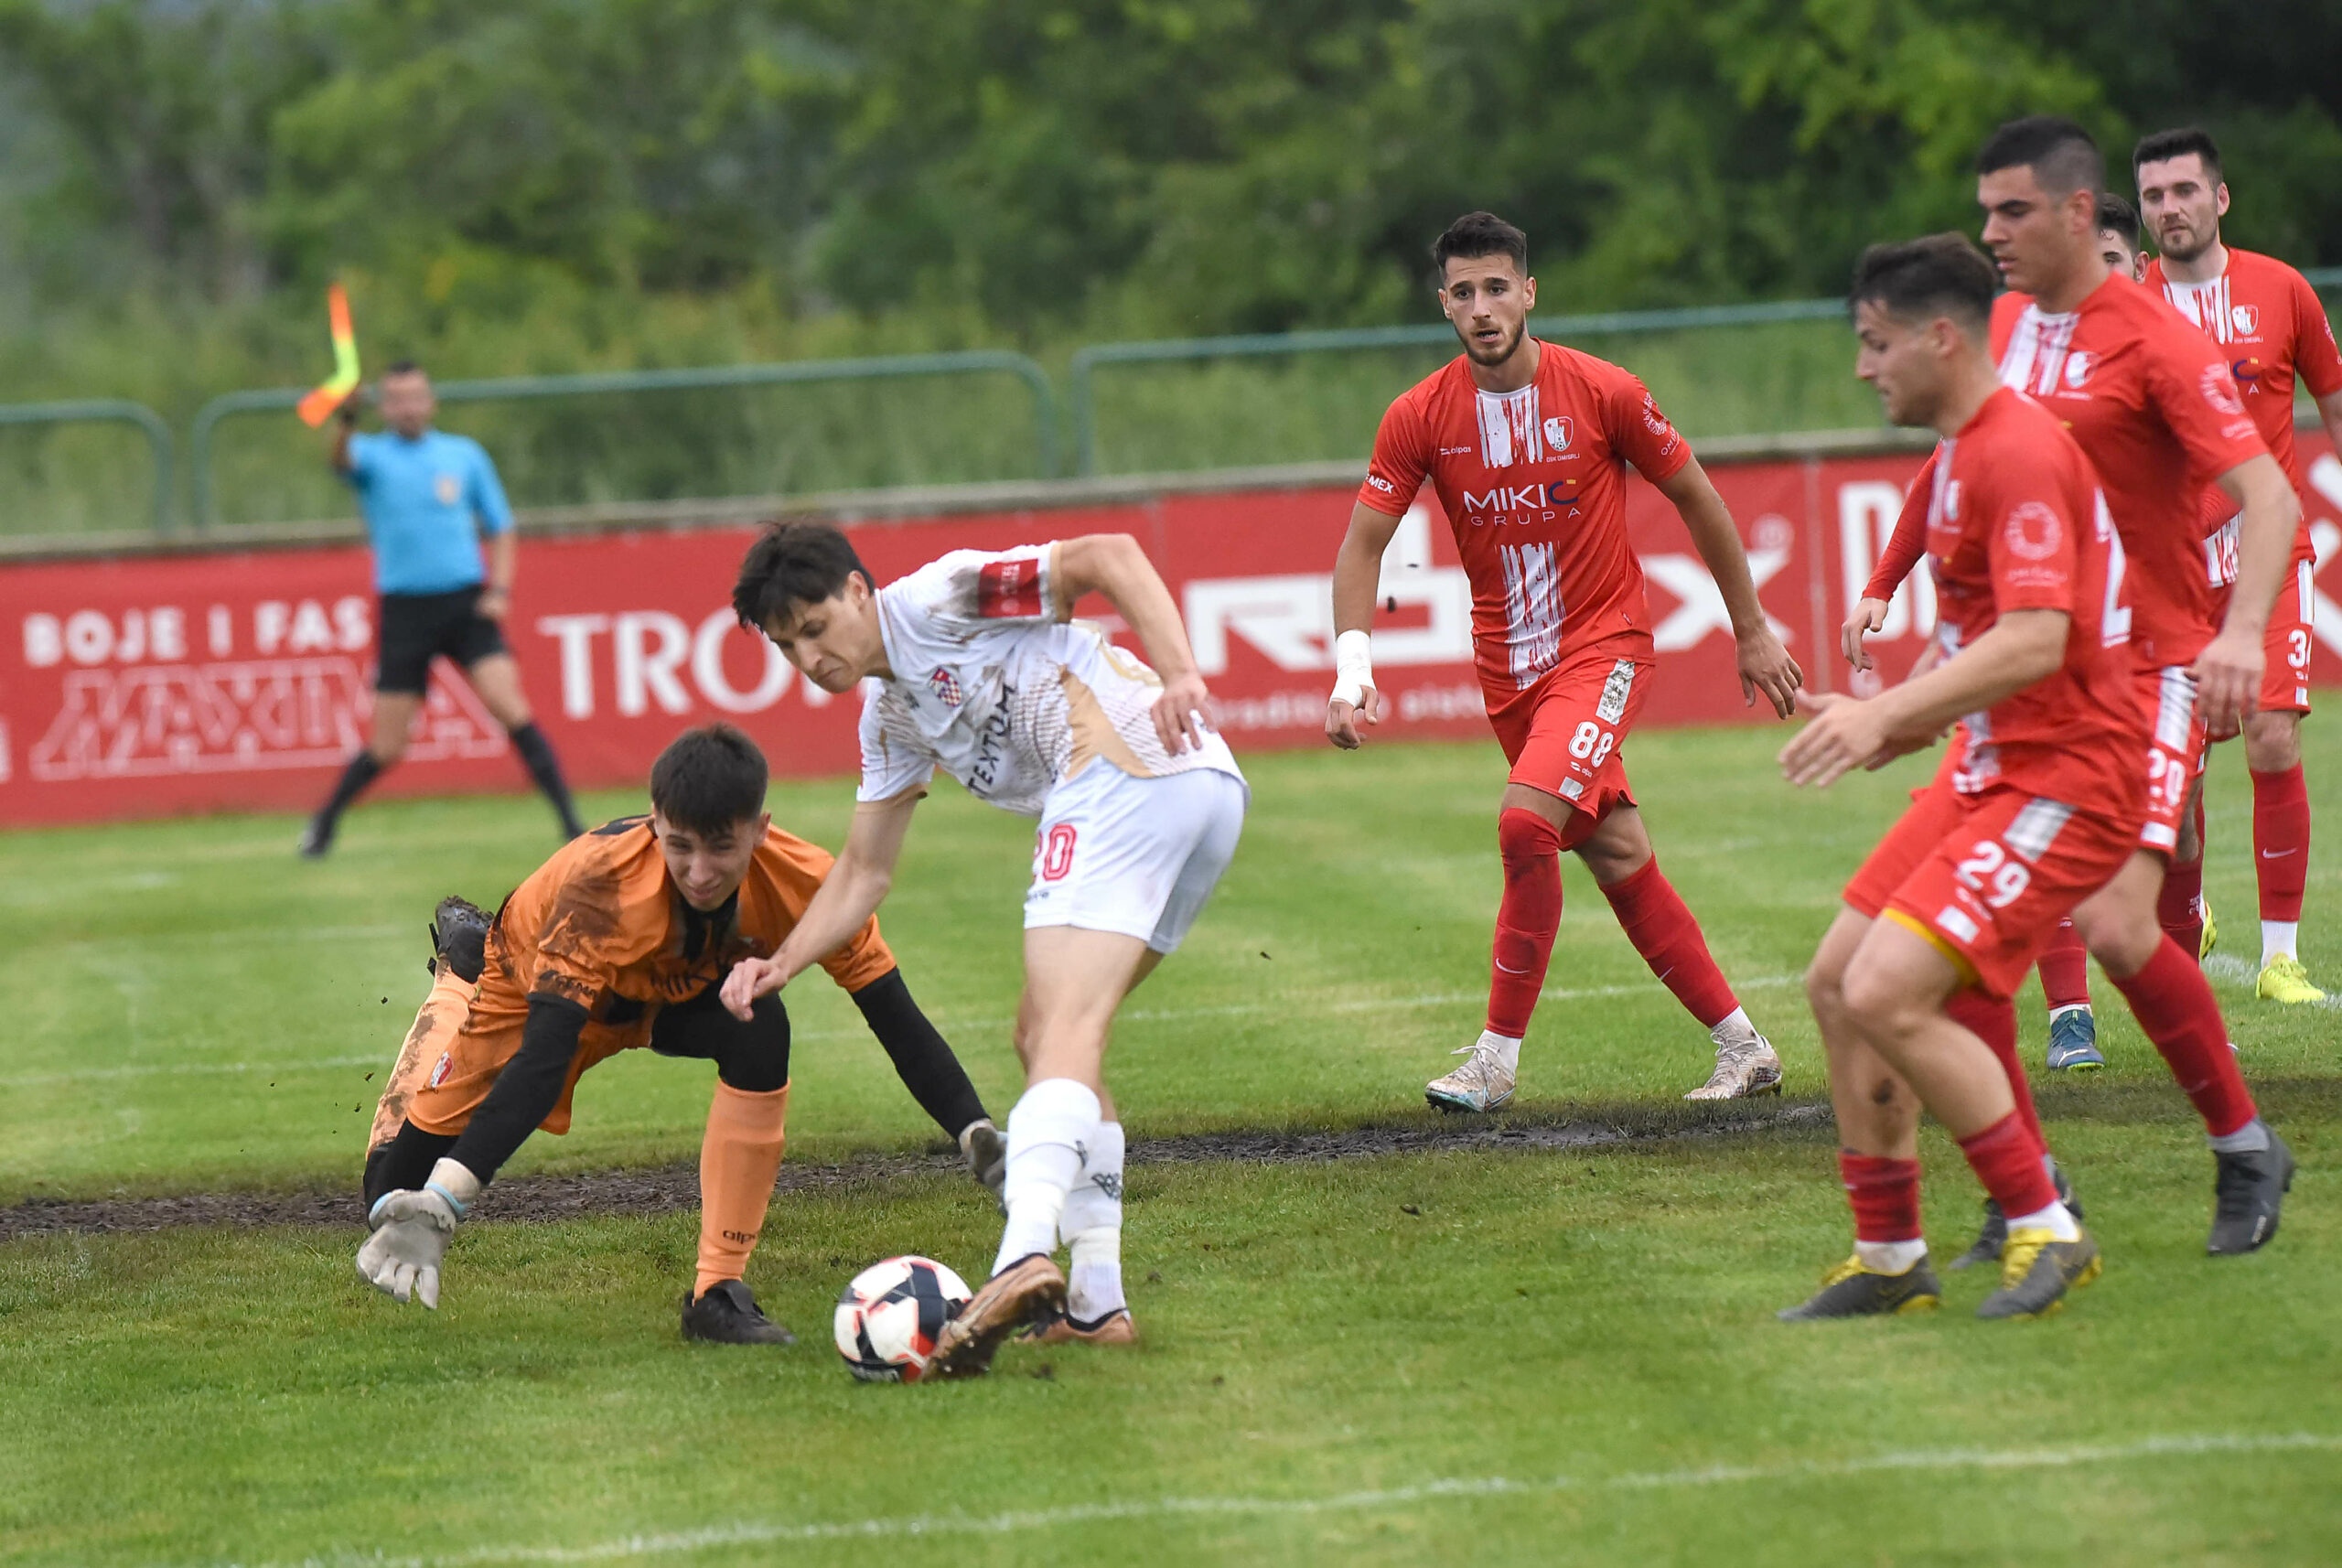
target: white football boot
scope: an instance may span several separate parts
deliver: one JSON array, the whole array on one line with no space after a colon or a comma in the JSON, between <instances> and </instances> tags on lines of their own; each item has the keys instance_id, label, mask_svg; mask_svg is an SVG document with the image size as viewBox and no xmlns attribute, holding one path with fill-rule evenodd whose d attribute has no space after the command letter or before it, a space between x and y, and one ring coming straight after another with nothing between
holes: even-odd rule
<instances>
[{"instance_id":1,"label":"white football boot","mask_svg":"<svg viewBox=\"0 0 2342 1568\"><path fill-rule=\"evenodd\" d=\"M1728 1020L1711 1033L1715 1045L1715 1066L1707 1082L1682 1097L1690 1101L1715 1101L1751 1098L1767 1093L1779 1094L1782 1089L1782 1070L1779 1058L1767 1040L1750 1025Z\"/></svg>"},{"instance_id":2,"label":"white football boot","mask_svg":"<svg viewBox=\"0 0 2342 1568\"><path fill-rule=\"evenodd\" d=\"M1425 1099L1433 1108L1448 1112L1487 1112L1499 1109L1512 1099L1516 1086L1516 1073L1492 1036L1485 1032L1476 1043L1453 1053L1468 1058L1462 1066L1425 1085Z\"/></svg>"}]
</instances>

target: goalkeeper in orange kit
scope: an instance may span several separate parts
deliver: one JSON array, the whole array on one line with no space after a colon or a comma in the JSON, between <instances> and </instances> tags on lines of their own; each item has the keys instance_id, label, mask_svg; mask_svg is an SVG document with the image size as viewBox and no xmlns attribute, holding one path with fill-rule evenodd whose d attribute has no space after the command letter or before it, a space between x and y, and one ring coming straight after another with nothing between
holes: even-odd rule
<instances>
[{"instance_id":1,"label":"goalkeeper in orange kit","mask_svg":"<svg viewBox=\"0 0 2342 1568\"><path fill-rule=\"evenodd\" d=\"M433 925L435 985L403 1046L379 1109L363 1183L371 1234L359 1253L359 1272L388 1294L435 1306L446 1247L483 1188L534 1128L565 1133L576 1079L592 1065L628 1047L714 1061L718 1076L701 1154L702 1222L697 1276L682 1305L685 1337L730 1343L788 1342L789 1331L764 1316L741 1278L762 1226L781 1157L789 1086L790 1023L778 995L762 999L748 1020L737 1020L717 1002L716 987L740 959L770 954L792 929L832 865L828 854L772 826L763 806L768 768L754 743L733 726L718 725L686 732L662 753L650 774L651 813L609 822L565 845L509 897L492 922L458 898L442 901ZM822 961L833 980L849 992L918 1101L959 1144L978 1176L996 1187L1005 1147L949 1047L914 1002L874 918Z\"/></svg>"}]
</instances>

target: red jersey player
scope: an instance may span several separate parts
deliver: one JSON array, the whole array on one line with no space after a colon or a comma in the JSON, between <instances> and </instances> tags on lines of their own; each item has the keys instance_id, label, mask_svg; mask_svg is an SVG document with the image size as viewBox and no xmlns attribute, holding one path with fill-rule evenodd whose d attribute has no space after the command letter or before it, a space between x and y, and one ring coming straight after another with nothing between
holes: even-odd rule
<instances>
[{"instance_id":1,"label":"red jersey player","mask_svg":"<svg viewBox=\"0 0 2342 1568\"><path fill-rule=\"evenodd\" d=\"M2272 1236L2294 1165L2288 1149L2261 1121L2197 961L2158 927L2156 900L2209 726L2232 729L2260 687L2262 630L2300 509L2287 480L2244 412L2223 355L2151 292L2109 274L2095 239L2096 198L2104 162L2088 134L2069 121L2036 116L2001 126L1978 156L1985 241L2012 292L1994 301L1991 334L2002 381L2034 396L2066 424L2097 472L2130 564L2133 661L2141 706L2154 732L2144 757L2149 800L2138 850L2112 881L2074 910L2074 923L2204 1119L2216 1157L2216 1214L2208 1249L2218 1255L2252 1251ZM2242 503L2237 592L2217 633L2200 547L2199 497L2211 482ZM1875 629L1875 618L1918 550L1907 510L1848 630ZM2014 1009L2001 1004L1986 1036L2015 1079ZM2002 1220L1988 1211L1984 1246Z\"/></svg>"},{"instance_id":2,"label":"red jersey player","mask_svg":"<svg viewBox=\"0 0 2342 1568\"><path fill-rule=\"evenodd\" d=\"M2133 173L2160 251L2144 280L2224 349L2249 413L2299 494L2304 479L2294 437L2295 382L2307 387L2338 449L2342 447L2342 358L2323 306L2303 275L2276 259L2224 245L2218 221L2229 204L2218 147L2199 128L2154 133L2133 149ZM2324 1000L2298 961L2298 933L2309 848L2309 801L2301 765L2300 724L2308 705L2315 555L2304 520L2265 632L2267 663L2257 712L2244 722L2244 742L2252 784L2262 948L2256 990L2260 997L2293 1004ZM2233 563L2234 534L2225 530L2208 542L2207 566L2224 587ZM2229 520L2234 509L2217 489L2207 495L2217 519ZM2193 869L2200 891L2200 857Z\"/></svg>"},{"instance_id":3,"label":"red jersey player","mask_svg":"<svg viewBox=\"0 0 2342 1568\"><path fill-rule=\"evenodd\" d=\"M1487 1026L1462 1067L1425 1087L1431 1104L1448 1111L1492 1111L1513 1095L1520 1050L1545 975L1561 914L1560 851L1578 853L1644 960L1711 1034L1717 1056L1711 1078L1686 1099L1731 1099L1779 1090L1779 1058L1740 1006L1690 912L1659 870L1618 753L1649 690L1655 655L1641 571L1626 536L1623 492L1629 463L1674 504L1720 588L1735 631L1745 699L1760 691L1786 718L1802 676L1761 611L1736 526L1689 448L1638 379L1617 366L1527 335L1526 317L1536 303L1524 234L1489 213L1459 218L1433 246L1443 307L1466 352L1390 406L1334 568L1338 675L1326 725L1329 740L1348 750L1380 716L1368 645L1380 557L1423 483L1434 485L1472 585L1475 654L1488 713L1511 768L1498 822L1505 886L1498 915Z\"/></svg>"},{"instance_id":4,"label":"red jersey player","mask_svg":"<svg viewBox=\"0 0 2342 1568\"><path fill-rule=\"evenodd\" d=\"M1950 1004L1963 990L2006 1000L2061 916L2115 875L2133 853L2146 808L2136 763L2147 725L2133 703L2122 551L2087 458L2053 413L1999 382L1985 340L1994 283L1992 264L1963 237L1943 234L1864 252L1852 293L1863 376L1898 425L1932 425L1942 436L1928 489L1924 548L1938 587L1938 663L1876 698L1807 697L1818 715L1781 753L1790 781L1815 787L1928 743L1957 716L1968 734L1955 771L1923 794L1858 872L1808 974L1808 990L1830 1063L1842 1179L1856 1218L1856 1251L1811 1299L1779 1315L1792 1320L1906 1312L1935 1306L1941 1294L1920 1230L1917 1133L1922 1105L1944 1123L2008 1220L1999 1287L1977 1309L1985 1318L2041 1316L2100 1272L2096 1247L2054 1187L2040 1142L1987 1043L1962 1026Z\"/></svg>"}]
</instances>

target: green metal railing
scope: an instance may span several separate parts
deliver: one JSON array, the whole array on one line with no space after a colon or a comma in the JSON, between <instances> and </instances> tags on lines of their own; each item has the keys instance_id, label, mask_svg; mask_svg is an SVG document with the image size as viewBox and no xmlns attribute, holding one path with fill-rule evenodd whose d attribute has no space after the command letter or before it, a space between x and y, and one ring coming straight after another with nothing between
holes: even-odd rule
<instances>
[{"instance_id":1,"label":"green metal railing","mask_svg":"<svg viewBox=\"0 0 2342 1568\"><path fill-rule=\"evenodd\" d=\"M153 529L159 534L170 532L176 446L171 430L159 413L143 404L127 400L105 399L55 402L0 406L0 426L101 423L125 424L135 427L145 435L155 473L152 514Z\"/></svg>"},{"instance_id":2,"label":"green metal railing","mask_svg":"<svg viewBox=\"0 0 2342 1568\"><path fill-rule=\"evenodd\" d=\"M1082 348L1071 357L1068 399L1074 430L1076 473L1088 476L1096 470L1095 373L1101 366L1361 350L1455 344L1455 329L1445 322L1418 326L1245 335L1101 344ZM1540 318L1535 325L1542 335L1558 340L1573 337L1799 321L1843 317L1842 300L1811 299L1716 306L1601 313Z\"/></svg>"},{"instance_id":3,"label":"green metal railing","mask_svg":"<svg viewBox=\"0 0 2342 1568\"><path fill-rule=\"evenodd\" d=\"M526 400L572 396L978 374L1010 374L1021 379L1031 392L1036 428L1037 478L1056 477L1058 423L1055 393L1041 366L1025 355L1004 350L972 350L902 356L764 363L720 367L457 381L435 383L434 392L440 403ZM223 419L292 409L306 393L300 389L273 389L229 393L204 403L193 419L189 435L191 515L196 531L206 532L217 521L210 473L214 434Z\"/></svg>"}]
</instances>

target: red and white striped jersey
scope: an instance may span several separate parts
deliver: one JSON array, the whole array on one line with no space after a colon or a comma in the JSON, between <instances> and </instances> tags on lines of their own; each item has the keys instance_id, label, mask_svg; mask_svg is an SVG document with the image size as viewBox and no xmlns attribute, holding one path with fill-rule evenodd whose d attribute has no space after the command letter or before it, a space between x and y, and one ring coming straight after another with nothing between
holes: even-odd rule
<instances>
[{"instance_id":1,"label":"red and white striped jersey","mask_svg":"<svg viewBox=\"0 0 2342 1568\"><path fill-rule=\"evenodd\" d=\"M1691 450L1638 379L1619 367L1574 349L1539 341L1539 366L1531 385L1502 395L1479 391L1461 356L1393 402L1381 424L1359 502L1389 515L1402 515L1426 480L1434 486L1472 586L1476 663L1491 713L1593 645L1622 639L1621 657L1649 660L1652 654L1643 576L1627 536L1623 488L1628 463L1654 483L1671 478L1691 459Z\"/></svg>"}]
</instances>

